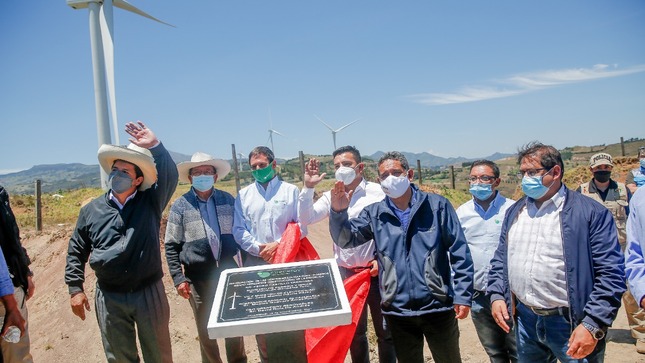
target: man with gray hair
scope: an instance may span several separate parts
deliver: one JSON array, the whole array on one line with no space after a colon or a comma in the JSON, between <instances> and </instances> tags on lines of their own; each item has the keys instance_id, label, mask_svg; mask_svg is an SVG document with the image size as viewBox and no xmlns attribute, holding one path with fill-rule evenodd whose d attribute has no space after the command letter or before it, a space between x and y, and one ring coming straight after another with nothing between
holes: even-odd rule
<instances>
[{"instance_id":1,"label":"man with gray hair","mask_svg":"<svg viewBox=\"0 0 645 363\"><path fill-rule=\"evenodd\" d=\"M166 257L171 275L178 294L189 301L195 317L199 339L202 363L222 363L217 341L208 337L207 325L221 272L226 269L238 267L234 259L240 252L232 234L234 210L234 197L227 192L214 188L214 183L223 178L230 172L231 166L227 161L214 158L206 153L196 152L192 156L190 161L178 163L179 181L192 183L191 189L180 197L172 204L168 218L165 237ZM232 363L245 363L247 359L244 348L244 342L242 337L225 338L227 362Z\"/></svg>"},{"instance_id":2,"label":"man with gray hair","mask_svg":"<svg viewBox=\"0 0 645 363\"><path fill-rule=\"evenodd\" d=\"M388 152L378 160L378 177L386 198L363 208L357 217L348 219L348 210L353 191L346 192L344 183L338 180L331 192L330 232L335 243L342 248L359 246L373 239L379 270L379 283L383 313L392 336L398 361L409 363L423 363L423 338L425 337L435 362L460 362L459 331L457 320L468 316L473 292L473 264L463 231L454 209L445 197L424 192L412 183L413 173L404 155L399 152Z\"/></svg>"}]
</instances>

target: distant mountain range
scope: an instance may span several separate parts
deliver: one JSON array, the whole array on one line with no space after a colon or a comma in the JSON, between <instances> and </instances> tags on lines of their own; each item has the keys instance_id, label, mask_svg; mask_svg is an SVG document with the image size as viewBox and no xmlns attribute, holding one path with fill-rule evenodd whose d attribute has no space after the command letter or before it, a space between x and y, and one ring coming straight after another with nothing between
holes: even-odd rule
<instances>
[{"instance_id":1,"label":"distant mountain range","mask_svg":"<svg viewBox=\"0 0 645 363\"><path fill-rule=\"evenodd\" d=\"M0 175L0 182L11 194L33 194L35 189L35 180L41 179L41 189L43 193L53 193L66 190L87 187L100 187L100 177L98 164L88 165L77 163L59 164L37 165L27 170L8 174ZM418 153L403 152L412 167L416 167L416 160L420 160L422 168L439 168L454 164L460 164L464 162L472 161L481 158L471 159L463 157L447 158L436 156L426 152ZM173 160L177 163L190 160L190 156L170 151ZM509 154L496 153L483 159L497 160L513 155ZM379 151L371 155L367 155L370 159L377 160L385 153ZM284 162L280 158L279 163Z\"/></svg>"},{"instance_id":2,"label":"distant mountain range","mask_svg":"<svg viewBox=\"0 0 645 363\"><path fill-rule=\"evenodd\" d=\"M495 153L489 156L480 158L468 158L462 157L446 158L430 154L426 152L416 153L402 152L410 164L411 167L416 167L416 161L419 160L422 168L439 168L451 165L483 159L494 161L515 155L511 154ZM378 151L368 157L376 161L385 153L381 151Z\"/></svg>"}]
</instances>

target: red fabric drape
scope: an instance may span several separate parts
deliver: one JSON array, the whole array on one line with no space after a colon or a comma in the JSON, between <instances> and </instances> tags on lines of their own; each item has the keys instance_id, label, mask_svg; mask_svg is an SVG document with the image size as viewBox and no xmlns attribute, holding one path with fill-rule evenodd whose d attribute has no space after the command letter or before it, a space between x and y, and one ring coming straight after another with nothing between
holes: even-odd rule
<instances>
[{"instance_id":1,"label":"red fabric drape","mask_svg":"<svg viewBox=\"0 0 645 363\"><path fill-rule=\"evenodd\" d=\"M283 233L274 256L273 263L282 263L303 261L316 260L320 259L319 255L311 243L306 237L301 239L301 232L297 223L291 221Z\"/></svg>"},{"instance_id":2,"label":"red fabric drape","mask_svg":"<svg viewBox=\"0 0 645 363\"><path fill-rule=\"evenodd\" d=\"M344 287L349 300L352 313L352 323L348 325L310 329L306 330L305 334L308 360L309 363L343 363L352 340L370 288L371 279L368 268L344 281ZM301 232L297 223L292 222L287 227L282 237L272 263L282 263L315 260L320 259L314 247L306 237L301 239Z\"/></svg>"},{"instance_id":3,"label":"red fabric drape","mask_svg":"<svg viewBox=\"0 0 645 363\"><path fill-rule=\"evenodd\" d=\"M343 363L349 349L370 288L371 278L369 273L370 269L366 269L348 278L344 282L344 286L349 300L352 313L352 323L348 325L310 329L306 330L305 334L307 349L308 363Z\"/></svg>"}]
</instances>

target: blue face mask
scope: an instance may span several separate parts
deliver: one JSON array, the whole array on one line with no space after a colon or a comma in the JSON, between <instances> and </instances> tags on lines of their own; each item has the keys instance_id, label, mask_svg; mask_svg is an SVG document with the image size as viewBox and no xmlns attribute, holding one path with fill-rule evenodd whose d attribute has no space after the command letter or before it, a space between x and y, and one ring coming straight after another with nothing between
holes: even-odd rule
<instances>
[{"instance_id":1,"label":"blue face mask","mask_svg":"<svg viewBox=\"0 0 645 363\"><path fill-rule=\"evenodd\" d=\"M645 158L641 158L639 162L640 162L640 167L641 169L645 170Z\"/></svg>"},{"instance_id":2,"label":"blue face mask","mask_svg":"<svg viewBox=\"0 0 645 363\"><path fill-rule=\"evenodd\" d=\"M199 176L193 176L192 179L192 186L197 190L201 192L205 192L211 189L214 183L214 176L212 175L201 175Z\"/></svg>"},{"instance_id":3,"label":"blue face mask","mask_svg":"<svg viewBox=\"0 0 645 363\"><path fill-rule=\"evenodd\" d=\"M493 193L492 186L492 184L478 183L476 184L471 184L469 191L477 200L484 201L489 199Z\"/></svg>"},{"instance_id":4,"label":"blue face mask","mask_svg":"<svg viewBox=\"0 0 645 363\"><path fill-rule=\"evenodd\" d=\"M110 188L113 192L117 194L121 194L125 192L130 189L133 183L133 179L128 175L124 173L117 171L112 171L109 176L109 184Z\"/></svg>"},{"instance_id":5,"label":"blue face mask","mask_svg":"<svg viewBox=\"0 0 645 363\"><path fill-rule=\"evenodd\" d=\"M538 199L544 196L548 191L550 187L555 181L552 182L550 186L544 186L542 183L543 175L531 177L524 175L522 182L522 189L524 193L529 197L533 199ZM552 169L545 174L545 175L549 173Z\"/></svg>"}]
</instances>

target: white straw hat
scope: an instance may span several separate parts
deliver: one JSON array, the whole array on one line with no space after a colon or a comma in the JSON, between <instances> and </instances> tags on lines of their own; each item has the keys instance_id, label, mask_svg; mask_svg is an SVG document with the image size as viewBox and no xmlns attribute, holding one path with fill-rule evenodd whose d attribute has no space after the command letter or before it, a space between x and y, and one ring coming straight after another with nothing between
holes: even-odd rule
<instances>
[{"instance_id":1,"label":"white straw hat","mask_svg":"<svg viewBox=\"0 0 645 363\"><path fill-rule=\"evenodd\" d=\"M98 160L103 170L109 175L115 160L123 160L139 167L143 173L144 180L139 187L138 190L142 191L150 188L157 180L157 172L154 160L149 150L130 143L127 147L123 146L104 144L98 149Z\"/></svg>"},{"instance_id":2,"label":"white straw hat","mask_svg":"<svg viewBox=\"0 0 645 363\"><path fill-rule=\"evenodd\" d=\"M210 155L202 152L197 152L192 155L190 162L182 162L177 165L177 167L179 174L179 180L185 183L189 183L190 181L188 177L191 169L198 166L209 165L214 167L218 176L218 180L220 180L226 176L230 172L231 168L230 164L224 160L214 158Z\"/></svg>"}]
</instances>

